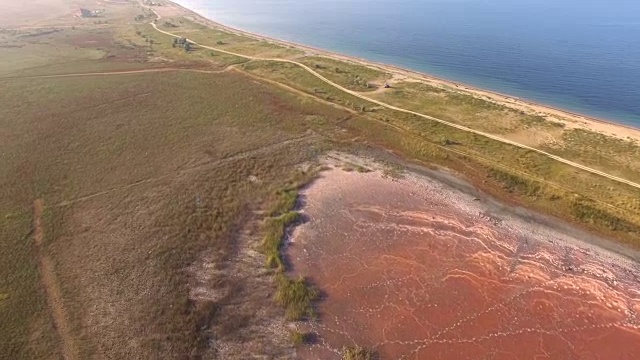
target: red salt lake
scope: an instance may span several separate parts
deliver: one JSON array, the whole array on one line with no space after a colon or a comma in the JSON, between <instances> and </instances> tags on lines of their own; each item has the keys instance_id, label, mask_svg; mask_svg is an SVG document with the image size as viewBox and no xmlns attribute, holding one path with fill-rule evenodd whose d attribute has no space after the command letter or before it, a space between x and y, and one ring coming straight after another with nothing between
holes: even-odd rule
<instances>
[{"instance_id":1,"label":"red salt lake","mask_svg":"<svg viewBox=\"0 0 640 360\"><path fill-rule=\"evenodd\" d=\"M358 345L377 350L382 359L607 359L640 359L640 291L638 266L630 260L581 242L581 232L561 232L526 217L495 212L485 201L474 201L474 197L427 178L410 175L401 180L388 179L376 172L364 174L335 169L323 173L322 177L302 193L304 205L302 211L309 220L293 231L291 245L287 251L295 272L309 277L325 294L318 306L320 321L305 326L317 336L315 344L298 350L302 359L339 359L342 346Z\"/></svg>"}]
</instances>

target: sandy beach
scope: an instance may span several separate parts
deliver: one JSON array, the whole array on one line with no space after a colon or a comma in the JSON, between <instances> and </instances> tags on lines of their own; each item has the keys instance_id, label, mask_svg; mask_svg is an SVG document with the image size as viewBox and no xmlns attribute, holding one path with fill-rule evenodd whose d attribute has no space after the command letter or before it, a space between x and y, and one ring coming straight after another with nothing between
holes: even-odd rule
<instances>
[{"instance_id":1,"label":"sandy beach","mask_svg":"<svg viewBox=\"0 0 640 360\"><path fill-rule=\"evenodd\" d=\"M596 132L626 140L632 140L640 142L640 129L610 121L606 119L600 119L533 102L505 94L474 87L469 85L440 78L427 74L398 67L392 65L379 63L360 58L345 55L305 45L277 39L261 34L250 32L223 24L173 2L168 2L168 6L153 7L155 11L163 17L186 16L197 22L210 27L268 42L302 50L308 55L322 56L338 60L356 63L388 72L395 81L419 81L431 85L462 93L468 94L530 114L543 116L550 120L563 123L568 128L579 128Z\"/></svg>"}]
</instances>

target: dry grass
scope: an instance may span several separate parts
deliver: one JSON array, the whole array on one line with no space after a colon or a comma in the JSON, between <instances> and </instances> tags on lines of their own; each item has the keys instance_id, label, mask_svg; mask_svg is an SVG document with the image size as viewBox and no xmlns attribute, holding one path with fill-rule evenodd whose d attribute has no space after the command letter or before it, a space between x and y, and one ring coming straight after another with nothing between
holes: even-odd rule
<instances>
[{"instance_id":1,"label":"dry grass","mask_svg":"<svg viewBox=\"0 0 640 360\"><path fill-rule=\"evenodd\" d=\"M13 105L3 109L3 154L0 178L3 184L3 239L3 266L11 275L4 278L2 312L4 334L11 334L12 343L2 341L2 352L16 358L35 358L55 350L55 340L44 341L55 333L41 331L36 337L30 324L47 319L28 240L31 201L41 196L49 206L45 224L46 248L53 255L73 330L80 343L83 357L108 351L115 356L126 358L197 354L208 337L239 336L252 316L220 310L244 293L232 289L219 303L204 307L188 299L188 278L183 271L205 250L215 253L214 262L221 265L233 259L237 229L259 208L284 209L291 206L291 196L273 196L293 185L284 179L297 179L295 165L315 158L323 146L323 141L307 131L317 125L303 120L311 113L329 125L344 117L346 112L297 97L234 73L208 75L184 73L131 75L99 78L76 78L4 81L3 101ZM105 192L101 195L60 207L55 205ZM53 350L30 350L35 344L41 347L53 345ZM210 330L201 333L197 323ZM20 97L23 102L6 101Z\"/></svg>"},{"instance_id":2,"label":"dry grass","mask_svg":"<svg viewBox=\"0 0 640 360\"><path fill-rule=\"evenodd\" d=\"M530 145L590 167L635 181L640 180L640 164L637 160L640 154L640 144L581 129L567 129L560 123L536 115L532 115L465 94L415 82L404 82L394 85L393 89L372 97L397 106L416 111L448 121Z\"/></svg>"},{"instance_id":3,"label":"dry grass","mask_svg":"<svg viewBox=\"0 0 640 360\"><path fill-rule=\"evenodd\" d=\"M323 57L316 56L314 57L306 57L300 60L302 62L330 80L351 90L367 92L375 90L380 86L384 86L385 81L389 79L390 75L382 71L361 65L343 61L339 61Z\"/></svg>"},{"instance_id":4,"label":"dry grass","mask_svg":"<svg viewBox=\"0 0 640 360\"><path fill-rule=\"evenodd\" d=\"M640 144L634 141L618 139L605 135L581 129L572 129L564 132L560 141L555 146L551 146L546 150L567 158L578 159L596 168L605 170L610 173L633 181L640 182Z\"/></svg>"},{"instance_id":5,"label":"dry grass","mask_svg":"<svg viewBox=\"0 0 640 360\"><path fill-rule=\"evenodd\" d=\"M224 50L246 55L267 58L293 58L301 56L305 53L293 48L261 40L257 40L243 35L239 35L216 29L210 28L187 18L178 18L167 20L176 27L168 27L166 22L159 24L161 29L186 37L193 40L198 43L214 46Z\"/></svg>"}]
</instances>

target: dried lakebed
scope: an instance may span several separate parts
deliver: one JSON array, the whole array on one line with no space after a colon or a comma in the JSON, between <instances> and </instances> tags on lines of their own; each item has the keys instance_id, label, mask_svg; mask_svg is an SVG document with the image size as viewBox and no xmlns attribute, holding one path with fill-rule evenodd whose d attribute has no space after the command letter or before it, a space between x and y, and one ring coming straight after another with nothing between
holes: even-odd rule
<instances>
[{"instance_id":1,"label":"dried lakebed","mask_svg":"<svg viewBox=\"0 0 640 360\"><path fill-rule=\"evenodd\" d=\"M374 349L384 359L639 359L640 352L640 269L635 261L600 248L584 240L592 236L567 226L554 226L552 220L520 210L509 213L496 209L491 199L474 200L475 196L430 177L410 173L400 180L383 176L381 172L349 172L334 166L301 193L302 212L307 220L292 231L287 253L295 274L307 276L323 291L323 299L318 303L319 320L303 329L315 333L315 343L298 351L302 359L339 359L342 346L358 345Z\"/></svg>"}]
</instances>

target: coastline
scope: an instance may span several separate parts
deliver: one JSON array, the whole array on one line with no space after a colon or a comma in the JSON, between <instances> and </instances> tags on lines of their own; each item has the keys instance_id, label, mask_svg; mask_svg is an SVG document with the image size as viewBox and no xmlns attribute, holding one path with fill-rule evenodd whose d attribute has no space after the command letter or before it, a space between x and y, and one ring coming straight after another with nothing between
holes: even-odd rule
<instances>
[{"instance_id":1,"label":"coastline","mask_svg":"<svg viewBox=\"0 0 640 360\"><path fill-rule=\"evenodd\" d=\"M534 115L540 115L552 121L564 123L567 128L577 128L592 131L625 140L640 142L640 128L606 119L599 118L536 102L511 95L498 92L435 76L430 74L385 63L381 63L358 57L343 54L307 45L279 39L262 34L248 31L220 23L195 10L170 0L165 0L168 5L154 8L162 13L163 8L173 7L177 9L184 15L193 17L194 21L210 27L262 41L266 41L283 46L299 49L311 56L323 56L332 59L354 63L382 70L396 76L409 79L409 81L419 81L427 84L470 95Z\"/></svg>"}]
</instances>

